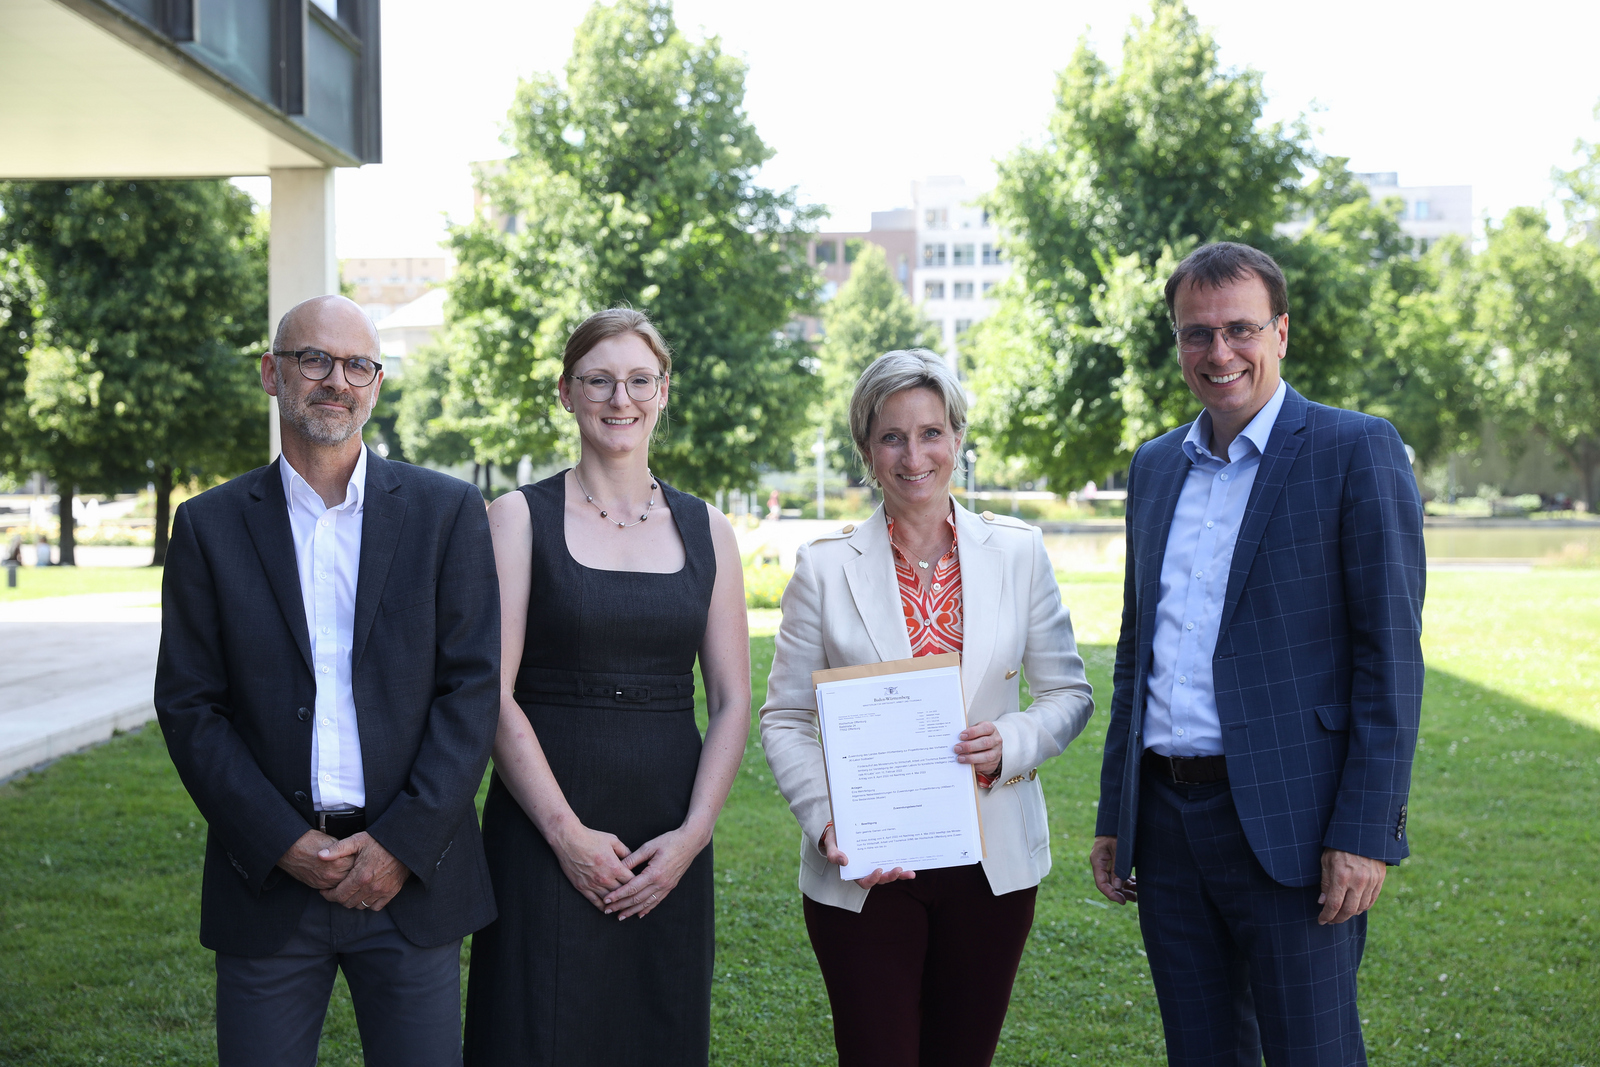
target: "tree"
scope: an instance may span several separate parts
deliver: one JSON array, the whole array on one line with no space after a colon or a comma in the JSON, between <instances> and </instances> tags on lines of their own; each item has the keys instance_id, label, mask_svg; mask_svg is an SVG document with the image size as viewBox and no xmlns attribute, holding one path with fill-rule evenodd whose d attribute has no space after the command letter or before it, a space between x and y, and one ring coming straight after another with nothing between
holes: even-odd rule
<instances>
[{"instance_id":1,"label":"tree","mask_svg":"<svg viewBox=\"0 0 1600 1067\"><path fill-rule=\"evenodd\" d=\"M1548 221L1540 209L1514 208L1500 227L1490 229L1486 251L1481 254L1477 322L1488 348L1484 395L1492 398L1491 413L1497 423L1512 431L1534 431L1549 441L1581 477L1586 507L1596 506L1596 473L1600 468L1600 308L1600 250L1586 240L1557 241L1550 235Z\"/></svg>"},{"instance_id":2,"label":"tree","mask_svg":"<svg viewBox=\"0 0 1600 1067\"><path fill-rule=\"evenodd\" d=\"M1082 40L1058 81L1057 102L1045 144L1021 148L1001 164L990 207L1011 238L1007 248L1015 266L996 312L973 330L978 432L1005 454L1022 455L1059 484L1075 484L1124 463L1141 440L1179 423L1192 406L1178 368L1159 291L1171 267L1198 243L1222 238L1266 245L1298 194L1302 165L1311 160L1304 129L1263 122L1264 94L1259 73L1222 70L1214 43L1179 0L1155 0L1149 22L1136 21L1124 41L1121 67L1114 71Z\"/></svg>"},{"instance_id":3,"label":"tree","mask_svg":"<svg viewBox=\"0 0 1600 1067\"><path fill-rule=\"evenodd\" d=\"M28 354L24 406L7 409L6 421L21 467L48 472L61 492L61 562L73 562L71 501L78 488L108 490L153 480L156 490L155 564L164 562L174 479L232 474L255 464L266 451L266 425L253 356L265 342L266 233L246 194L221 181L8 183L0 186L0 253L25 253L36 277L33 346Z\"/></svg>"},{"instance_id":4,"label":"tree","mask_svg":"<svg viewBox=\"0 0 1600 1067\"><path fill-rule=\"evenodd\" d=\"M786 335L783 327L810 307L819 283L805 262L805 235L819 213L754 182L754 173L771 155L743 110L745 65L723 53L716 38L694 44L677 31L668 2L620 0L591 8L578 31L563 85L544 75L521 84L510 116L513 157L482 185L493 210L454 232L452 241L459 264L446 313L468 329L472 342L461 365L449 368L452 390L479 408L456 424L480 456L507 463L524 454L545 455L556 445L561 421L554 412L561 350L569 331L594 310L626 303L649 313L675 351L669 432L653 453L656 472L698 492L750 485L757 464L790 465L793 441L806 420L809 345Z\"/></svg>"},{"instance_id":5,"label":"tree","mask_svg":"<svg viewBox=\"0 0 1600 1067\"><path fill-rule=\"evenodd\" d=\"M859 376L873 360L890 351L921 347L936 348L940 341L940 329L914 305L891 274L883 248L867 242L857 252L849 279L823 308L824 339L819 351L823 423L834 469L858 473L861 468L852 443L848 414L850 395Z\"/></svg>"}]
</instances>

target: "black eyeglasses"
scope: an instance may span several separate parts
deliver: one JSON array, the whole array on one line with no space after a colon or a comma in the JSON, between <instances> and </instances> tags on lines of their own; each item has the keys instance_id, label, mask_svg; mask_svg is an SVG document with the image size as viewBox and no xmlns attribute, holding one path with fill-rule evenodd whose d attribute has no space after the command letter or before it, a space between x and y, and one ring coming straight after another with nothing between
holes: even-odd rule
<instances>
[{"instance_id":1,"label":"black eyeglasses","mask_svg":"<svg viewBox=\"0 0 1600 1067\"><path fill-rule=\"evenodd\" d=\"M1280 316L1276 315L1263 324L1233 323L1219 327L1191 326L1172 330L1181 351L1192 353L1209 351L1213 347L1215 333L1220 330L1228 347L1235 350L1248 349L1257 341L1261 332L1274 324Z\"/></svg>"},{"instance_id":2,"label":"black eyeglasses","mask_svg":"<svg viewBox=\"0 0 1600 1067\"><path fill-rule=\"evenodd\" d=\"M348 384L359 388L370 384L383 367L382 363L367 357L336 357L316 349L305 349L272 353L279 358L294 358L298 363L301 375L309 381L323 381L330 375L335 363L344 363L343 375Z\"/></svg>"},{"instance_id":3,"label":"black eyeglasses","mask_svg":"<svg viewBox=\"0 0 1600 1067\"><path fill-rule=\"evenodd\" d=\"M664 379L662 374L633 373L624 379L618 379L606 374L597 374L582 376L574 374L568 376L581 383L584 396L591 402L600 403L609 402L613 397L619 384L624 384L628 396L636 402L643 403L655 398Z\"/></svg>"}]
</instances>

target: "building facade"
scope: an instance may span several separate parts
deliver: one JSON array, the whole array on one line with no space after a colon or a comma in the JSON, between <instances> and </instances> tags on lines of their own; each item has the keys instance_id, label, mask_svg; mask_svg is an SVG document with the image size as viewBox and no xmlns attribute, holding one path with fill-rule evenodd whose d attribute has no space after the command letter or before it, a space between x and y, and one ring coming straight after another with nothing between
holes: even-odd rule
<instances>
[{"instance_id":1,"label":"building facade","mask_svg":"<svg viewBox=\"0 0 1600 1067\"><path fill-rule=\"evenodd\" d=\"M351 297L375 323L417 300L430 290L444 284L452 272L452 261L446 256L431 257L401 257L353 258L340 261L342 283L352 288Z\"/></svg>"},{"instance_id":2,"label":"building facade","mask_svg":"<svg viewBox=\"0 0 1600 1067\"><path fill-rule=\"evenodd\" d=\"M953 361L964 333L996 308L993 290L1011 270L1003 255L1000 232L978 201L984 191L968 185L961 177L941 176L913 182L914 219L916 226L917 254L912 274L913 296L930 319L941 326L944 351Z\"/></svg>"},{"instance_id":3,"label":"building facade","mask_svg":"<svg viewBox=\"0 0 1600 1067\"><path fill-rule=\"evenodd\" d=\"M1399 199L1403 204L1399 219L1402 232L1418 241L1418 251L1426 251L1427 247L1442 237L1455 234L1470 242L1473 235L1472 186L1466 185L1401 186L1396 172L1363 172L1352 175L1366 185L1374 202L1379 203L1391 198ZM1308 214L1278 227L1279 232L1294 237L1305 230L1310 220Z\"/></svg>"}]
</instances>

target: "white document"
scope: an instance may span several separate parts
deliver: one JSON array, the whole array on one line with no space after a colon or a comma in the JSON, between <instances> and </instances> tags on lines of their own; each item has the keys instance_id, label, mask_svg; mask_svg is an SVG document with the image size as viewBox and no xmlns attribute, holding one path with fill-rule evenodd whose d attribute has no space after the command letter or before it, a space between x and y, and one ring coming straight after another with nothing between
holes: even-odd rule
<instances>
[{"instance_id":1,"label":"white document","mask_svg":"<svg viewBox=\"0 0 1600 1067\"><path fill-rule=\"evenodd\" d=\"M970 765L959 763L953 750L967 724L957 654L815 673L821 732L837 843L850 862L840 870L842 879L857 879L880 869L932 869L977 863L984 857L975 778Z\"/></svg>"}]
</instances>

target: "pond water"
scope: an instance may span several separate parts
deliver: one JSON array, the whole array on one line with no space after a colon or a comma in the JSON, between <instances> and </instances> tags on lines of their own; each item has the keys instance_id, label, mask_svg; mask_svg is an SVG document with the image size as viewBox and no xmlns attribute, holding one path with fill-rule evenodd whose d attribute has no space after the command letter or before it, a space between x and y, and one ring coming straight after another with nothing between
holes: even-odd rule
<instances>
[{"instance_id":1,"label":"pond water","mask_svg":"<svg viewBox=\"0 0 1600 1067\"><path fill-rule=\"evenodd\" d=\"M1600 525L1569 526L1530 522L1526 523L1476 527L1456 526L1429 526L1423 531L1429 560L1536 560L1548 563L1592 564L1600 561ZM1118 571L1124 567L1125 541L1120 530L1046 534L1043 541L1056 569L1068 571Z\"/></svg>"}]
</instances>

